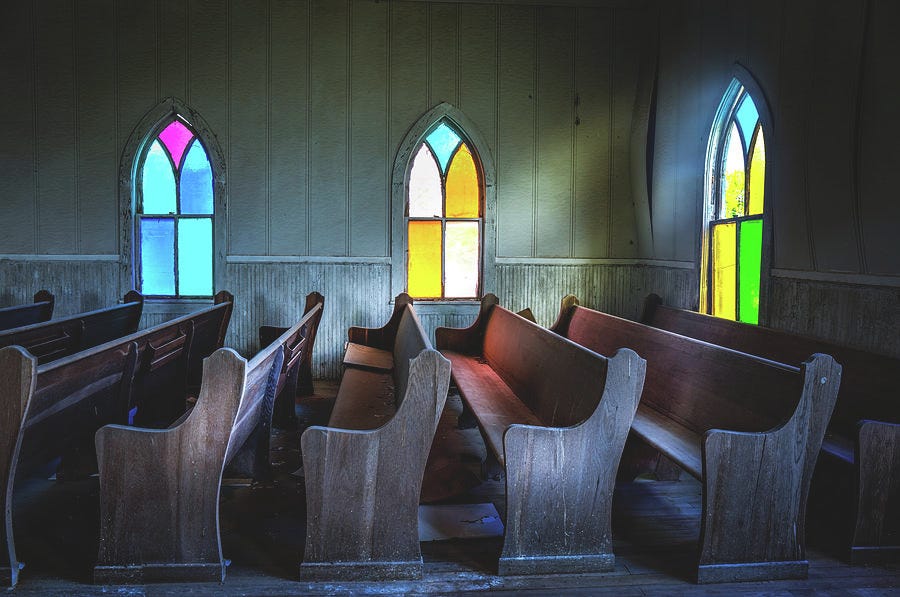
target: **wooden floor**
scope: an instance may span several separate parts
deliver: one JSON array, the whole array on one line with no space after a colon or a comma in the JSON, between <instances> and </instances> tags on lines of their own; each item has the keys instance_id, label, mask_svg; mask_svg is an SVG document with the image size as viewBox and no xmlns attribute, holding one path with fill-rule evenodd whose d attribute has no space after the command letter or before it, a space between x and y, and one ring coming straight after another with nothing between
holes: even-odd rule
<instances>
[{"instance_id":1,"label":"wooden floor","mask_svg":"<svg viewBox=\"0 0 900 597\"><path fill-rule=\"evenodd\" d=\"M852 567L842 562L826 538L809 550L810 570L808 581L782 581L696 586L690 578L699 530L700 486L695 481L622 483L618 486L614 509L616 570L608 574L501 578L494 573L502 542L497 538L422 542L426 576L421 581L377 583L300 583L297 579L305 529L303 479L292 474L299 464L298 431L277 431L272 454L278 473L276 483L269 487L229 486L222 490L223 551L231 561L224 584L164 584L124 587L106 587L90 585L90 572L97 550L97 479L61 483L43 479L23 480L18 487L14 513L20 553L26 565L15 595L221 595L458 594L501 592L530 595L900 595L900 566ZM504 504L504 483L501 469L488 463L486 480L452 501L466 503L493 502L502 516ZM303 401L298 410L305 425L319 423L326 417L337 385L318 383L316 396ZM827 524L817 523L815 530L826 530Z\"/></svg>"}]
</instances>

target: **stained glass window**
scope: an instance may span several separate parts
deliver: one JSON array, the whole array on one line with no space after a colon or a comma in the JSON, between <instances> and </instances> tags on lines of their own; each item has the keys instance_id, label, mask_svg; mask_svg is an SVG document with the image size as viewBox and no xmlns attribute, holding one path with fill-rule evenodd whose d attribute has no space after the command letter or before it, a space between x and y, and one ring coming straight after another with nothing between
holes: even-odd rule
<instances>
[{"instance_id":1,"label":"stained glass window","mask_svg":"<svg viewBox=\"0 0 900 597\"><path fill-rule=\"evenodd\" d=\"M479 295L482 216L482 188L476 156L462 137L447 121L441 121L425 138L416 152L410 169L407 202L407 292L415 298L475 298Z\"/></svg>"},{"instance_id":2,"label":"stained glass window","mask_svg":"<svg viewBox=\"0 0 900 597\"><path fill-rule=\"evenodd\" d=\"M141 155L138 169L136 229L137 278L140 291L147 296L211 296L213 292L213 174L206 148L191 127L180 118L173 118L153 140Z\"/></svg>"},{"instance_id":3,"label":"stained glass window","mask_svg":"<svg viewBox=\"0 0 900 597\"><path fill-rule=\"evenodd\" d=\"M764 133L757 106L745 88L738 84L736 95L726 95L733 100L720 129L722 137L718 142L719 151L712 172L714 200L712 219L709 223L709 255L708 310L712 315L753 324L758 324L759 310L766 159Z\"/></svg>"}]
</instances>

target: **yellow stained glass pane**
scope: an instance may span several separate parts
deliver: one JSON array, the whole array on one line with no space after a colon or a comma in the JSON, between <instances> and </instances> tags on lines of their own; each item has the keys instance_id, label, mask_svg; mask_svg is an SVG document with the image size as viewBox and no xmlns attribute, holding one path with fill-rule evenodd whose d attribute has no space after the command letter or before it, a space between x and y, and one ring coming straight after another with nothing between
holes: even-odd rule
<instances>
[{"instance_id":1,"label":"yellow stained glass pane","mask_svg":"<svg viewBox=\"0 0 900 597\"><path fill-rule=\"evenodd\" d=\"M407 291L414 298L440 298L442 294L442 230L440 221L408 221L408 260L407 264L408 286Z\"/></svg>"},{"instance_id":2,"label":"yellow stained glass pane","mask_svg":"<svg viewBox=\"0 0 900 597\"><path fill-rule=\"evenodd\" d=\"M748 215L754 215L763 213L764 207L764 188L766 164L765 147L764 136L761 127L758 132L752 155L750 160L749 209Z\"/></svg>"},{"instance_id":3,"label":"yellow stained glass pane","mask_svg":"<svg viewBox=\"0 0 900 597\"><path fill-rule=\"evenodd\" d=\"M446 269L445 290L445 297L452 298L472 298L477 296L479 253L479 222L467 221L447 221L446 226L446 250L445 265Z\"/></svg>"},{"instance_id":4,"label":"yellow stained glass pane","mask_svg":"<svg viewBox=\"0 0 900 597\"><path fill-rule=\"evenodd\" d=\"M479 188L477 172L472 154L466 144L461 144L453 159L448 172L446 183L446 217L453 218L479 218Z\"/></svg>"},{"instance_id":5,"label":"yellow stained glass pane","mask_svg":"<svg viewBox=\"0 0 900 597\"><path fill-rule=\"evenodd\" d=\"M712 253L712 315L733 320L736 316L736 223L712 225L713 242Z\"/></svg>"}]
</instances>

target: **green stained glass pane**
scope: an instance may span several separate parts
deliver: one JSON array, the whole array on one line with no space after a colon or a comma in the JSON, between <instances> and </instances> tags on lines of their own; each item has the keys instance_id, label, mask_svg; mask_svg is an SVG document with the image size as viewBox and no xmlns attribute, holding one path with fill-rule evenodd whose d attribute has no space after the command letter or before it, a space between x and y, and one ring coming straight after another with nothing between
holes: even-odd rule
<instances>
[{"instance_id":1,"label":"green stained glass pane","mask_svg":"<svg viewBox=\"0 0 900 597\"><path fill-rule=\"evenodd\" d=\"M186 296L209 296L213 295L212 246L212 218L191 218L178 220L178 254L179 294Z\"/></svg>"},{"instance_id":2,"label":"green stained glass pane","mask_svg":"<svg viewBox=\"0 0 900 597\"><path fill-rule=\"evenodd\" d=\"M745 323L758 324L761 265L762 231L762 219L756 219L740 222L739 267L740 277L739 320Z\"/></svg>"},{"instance_id":3,"label":"green stained glass pane","mask_svg":"<svg viewBox=\"0 0 900 597\"><path fill-rule=\"evenodd\" d=\"M447 124L442 122L435 130L430 133L426 139L438 160L442 173L446 173L449 160L453 155L461 139L458 134L451 129Z\"/></svg>"},{"instance_id":4,"label":"green stained glass pane","mask_svg":"<svg viewBox=\"0 0 900 597\"><path fill-rule=\"evenodd\" d=\"M150 146L142 167L142 214L165 214L176 213L176 188L173 168L166 151L158 141L154 141Z\"/></svg>"}]
</instances>

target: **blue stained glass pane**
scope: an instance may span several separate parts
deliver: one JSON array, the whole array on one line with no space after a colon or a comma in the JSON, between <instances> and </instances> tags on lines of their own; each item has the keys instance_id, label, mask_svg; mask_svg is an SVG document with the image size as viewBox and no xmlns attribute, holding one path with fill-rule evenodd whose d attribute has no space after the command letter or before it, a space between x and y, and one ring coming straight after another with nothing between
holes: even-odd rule
<instances>
[{"instance_id":1,"label":"blue stained glass pane","mask_svg":"<svg viewBox=\"0 0 900 597\"><path fill-rule=\"evenodd\" d=\"M212 218L198 218L196 219L180 219L178 223L178 252L179 294L193 296L209 296L213 295L212 246Z\"/></svg>"},{"instance_id":2,"label":"blue stained glass pane","mask_svg":"<svg viewBox=\"0 0 900 597\"><path fill-rule=\"evenodd\" d=\"M140 222L141 264L141 292L147 295L174 295L175 291L174 262L174 220L167 218L142 218Z\"/></svg>"},{"instance_id":3,"label":"blue stained glass pane","mask_svg":"<svg viewBox=\"0 0 900 597\"><path fill-rule=\"evenodd\" d=\"M749 149L750 142L757 123L759 118L757 109L750 95L745 92L737 111L736 118L739 124L745 143L745 147Z\"/></svg>"},{"instance_id":4,"label":"blue stained glass pane","mask_svg":"<svg viewBox=\"0 0 900 597\"><path fill-rule=\"evenodd\" d=\"M430 133L426 139L438 160L442 173L446 173L448 163L461 139L447 124L442 122L435 130Z\"/></svg>"},{"instance_id":5,"label":"blue stained glass pane","mask_svg":"<svg viewBox=\"0 0 900 597\"><path fill-rule=\"evenodd\" d=\"M180 192L181 196L181 214L213 214L213 199L212 172L206 152L199 140L194 140L186 156L182 167Z\"/></svg>"},{"instance_id":6,"label":"blue stained glass pane","mask_svg":"<svg viewBox=\"0 0 900 597\"><path fill-rule=\"evenodd\" d=\"M149 150L142 166L142 194L143 198L142 213L147 214L167 214L176 212L176 199L175 180L171 163L165 150L159 142L155 139Z\"/></svg>"}]
</instances>

